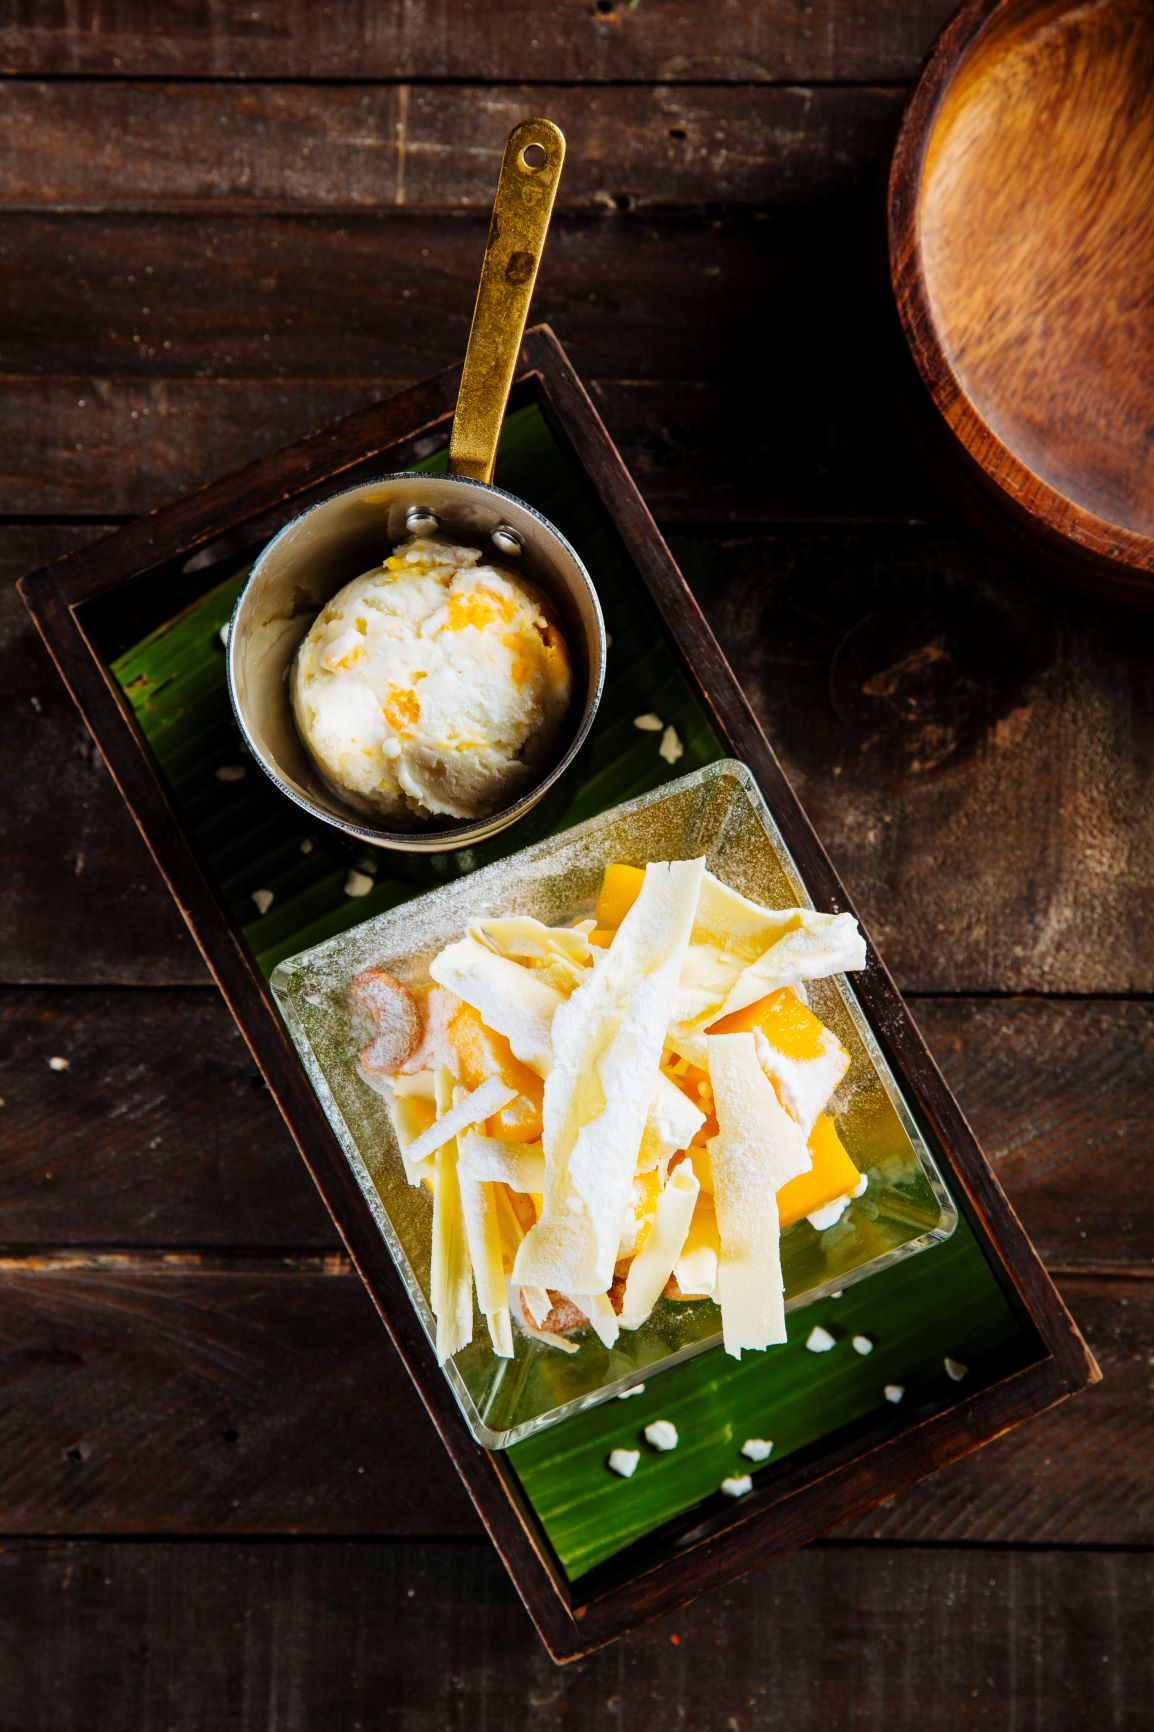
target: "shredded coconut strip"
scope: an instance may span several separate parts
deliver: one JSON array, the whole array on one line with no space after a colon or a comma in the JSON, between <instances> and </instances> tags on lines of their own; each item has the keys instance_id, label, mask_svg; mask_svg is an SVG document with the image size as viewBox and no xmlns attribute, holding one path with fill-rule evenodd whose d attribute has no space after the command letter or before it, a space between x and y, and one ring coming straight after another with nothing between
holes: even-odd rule
<instances>
[{"instance_id":1,"label":"shredded coconut strip","mask_svg":"<svg viewBox=\"0 0 1154 1732\"><path fill-rule=\"evenodd\" d=\"M666 1285L682 1252L699 1193L699 1184L689 1159L675 1167L657 1201L653 1226L644 1244L629 1266L621 1314L621 1325L627 1329L636 1329L645 1322Z\"/></svg>"},{"instance_id":2,"label":"shredded coconut strip","mask_svg":"<svg viewBox=\"0 0 1154 1732\"><path fill-rule=\"evenodd\" d=\"M406 1162L411 1166L434 1154L463 1131L501 1111L516 1098L517 1091L506 1084L498 1077L491 1077L439 1116L433 1124L410 1144L405 1154Z\"/></svg>"},{"instance_id":3,"label":"shredded coconut strip","mask_svg":"<svg viewBox=\"0 0 1154 1732\"><path fill-rule=\"evenodd\" d=\"M551 1026L556 1009L565 997L541 979L538 973L491 950L470 936L446 946L428 965L432 979L452 992L478 1012L486 1026L507 1038L515 1056L543 1077L548 1073L551 1057Z\"/></svg>"},{"instance_id":4,"label":"shredded coconut strip","mask_svg":"<svg viewBox=\"0 0 1154 1732\"><path fill-rule=\"evenodd\" d=\"M553 1024L553 1064L546 1082L543 1110L546 1183L542 1217L521 1242L514 1269L515 1279L565 1292L577 1299L606 1292L612 1280L624 1212L649 1111L668 1018L691 931L703 872L703 861L649 864L639 895L592 975L557 1011Z\"/></svg>"},{"instance_id":5,"label":"shredded coconut strip","mask_svg":"<svg viewBox=\"0 0 1154 1732\"><path fill-rule=\"evenodd\" d=\"M737 1358L744 1349L760 1350L786 1339L777 1189L810 1166L811 1160L795 1121L784 1110L758 1062L752 1034L742 1033L708 1037L709 1067L719 1131L709 1144L714 1180L714 1196L721 1250L717 1283L726 1352Z\"/></svg>"},{"instance_id":6,"label":"shredded coconut strip","mask_svg":"<svg viewBox=\"0 0 1154 1732\"><path fill-rule=\"evenodd\" d=\"M460 1142L460 1171L473 1180L501 1182L521 1194L541 1194L544 1184L544 1163L540 1142L516 1143L470 1131L462 1135Z\"/></svg>"}]
</instances>

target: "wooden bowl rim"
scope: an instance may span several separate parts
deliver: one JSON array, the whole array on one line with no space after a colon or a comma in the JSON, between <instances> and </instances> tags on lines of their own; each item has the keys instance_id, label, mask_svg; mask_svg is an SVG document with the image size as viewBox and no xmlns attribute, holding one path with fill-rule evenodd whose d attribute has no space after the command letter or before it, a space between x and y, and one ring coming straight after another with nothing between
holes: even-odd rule
<instances>
[{"instance_id":1,"label":"wooden bowl rim","mask_svg":"<svg viewBox=\"0 0 1154 1732\"><path fill-rule=\"evenodd\" d=\"M930 136L948 88L984 32L1021 0L964 0L937 38L904 106L887 181L887 249L890 284L903 334L920 377L946 427L970 461L1012 506L1032 518L1038 528L1077 544L1110 564L1135 573L1154 572L1154 538L1098 515L1054 487L1028 465L998 435L975 406L942 345L930 301L919 234L922 175Z\"/></svg>"}]
</instances>

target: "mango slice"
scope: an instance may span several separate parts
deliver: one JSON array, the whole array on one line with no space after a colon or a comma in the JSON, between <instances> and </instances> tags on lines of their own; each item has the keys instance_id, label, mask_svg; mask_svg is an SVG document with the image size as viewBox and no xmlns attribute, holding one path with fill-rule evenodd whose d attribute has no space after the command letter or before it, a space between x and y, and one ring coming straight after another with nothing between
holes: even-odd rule
<instances>
[{"instance_id":1,"label":"mango slice","mask_svg":"<svg viewBox=\"0 0 1154 1732\"><path fill-rule=\"evenodd\" d=\"M799 1175L778 1190L777 1197L780 1225L783 1229L838 1198L853 1192L860 1183L861 1175L844 1147L832 1118L823 1114L818 1118L808 1144L813 1163L811 1171Z\"/></svg>"},{"instance_id":2,"label":"mango slice","mask_svg":"<svg viewBox=\"0 0 1154 1732\"><path fill-rule=\"evenodd\" d=\"M786 1057L804 1061L822 1057L825 1026L791 989L786 986L744 1008L720 1019L709 1028L709 1034L735 1033L759 1030L771 1047Z\"/></svg>"},{"instance_id":3,"label":"mango slice","mask_svg":"<svg viewBox=\"0 0 1154 1732\"><path fill-rule=\"evenodd\" d=\"M600 892L596 903L595 914L598 929L617 929L639 894L644 878L644 869L613 863L606 868Z\"/></svg>"},{"instance_id":4,"label":"mango slice","mask_svg":"<svg viewBox=\"0 0 1154 1732\"><path fill-rule=\"evenodd\" d=\"M539 1140L542 1134L541 1111L543 1083L541 1078L515 1057L506 1039L486 1026L476 1010L462 1002L452 1015L447 1028L447 1037L456 1057L460 1080L468 1088L476 1087L489 1077L498 1076L507 1086L516 1090L519 1098L486 1122L486 1134L506 1140L530 1142Z\"/></svg>"}]
</instances>

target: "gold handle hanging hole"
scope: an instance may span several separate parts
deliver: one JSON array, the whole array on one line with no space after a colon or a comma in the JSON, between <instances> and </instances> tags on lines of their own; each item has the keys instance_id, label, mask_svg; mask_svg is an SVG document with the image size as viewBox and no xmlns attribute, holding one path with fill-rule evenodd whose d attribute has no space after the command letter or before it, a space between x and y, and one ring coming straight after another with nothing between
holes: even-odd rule
<instances>
[{"instance_id":1,"label":"gold handle hanging hole","mask_svg":"<svg viewBox=\"0 0 1154 1732\"><path fill-rule=\"evenodd\" d=\"M490 483L504 415L525 329L532 294L565 155L565 136L547 117L529 117L510 133L504 150L450 440L449 465L451 474Z\"/></svg>"}]
</instances>

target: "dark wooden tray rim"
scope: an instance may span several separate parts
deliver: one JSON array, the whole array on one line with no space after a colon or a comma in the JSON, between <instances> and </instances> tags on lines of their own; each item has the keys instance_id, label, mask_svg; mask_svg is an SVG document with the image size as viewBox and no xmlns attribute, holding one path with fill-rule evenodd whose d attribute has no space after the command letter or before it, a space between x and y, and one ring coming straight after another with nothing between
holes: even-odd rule
<instances>
[{"instance_id":1,"label":"dark wooden tray rim","mask_svg":"<svg viewBox=\"0 0 1154 1732\"><path fill-rule=\"evenodd\" d=\"M359 476L404 468L444 442L461 372L456 366L272 454L27 577L20 586L24 599L252 1052L356 1266L550 1654L569 1661L623 1632L816 1537L1099 1378L1098 1368L1006 1198L879 957L870 945L868 969L857 981L861 1001L925 1131L942 1154L949 1183L1026 1331L1025 1362L893 1435L874 1426L829 1440L738 1504L694 1510L571 1585L552 1555L506 1458L475 1445L433 1357L410 1301L251 957L216 894L133 717L106 666L113 656L221 580L311 498ZM609 524L662 618L682 665L728 751L753 772L819 909L853 907L590 399L547 326L526 334L513 401L534 401L603 507Z\"/></svg>"}]
</instances>

